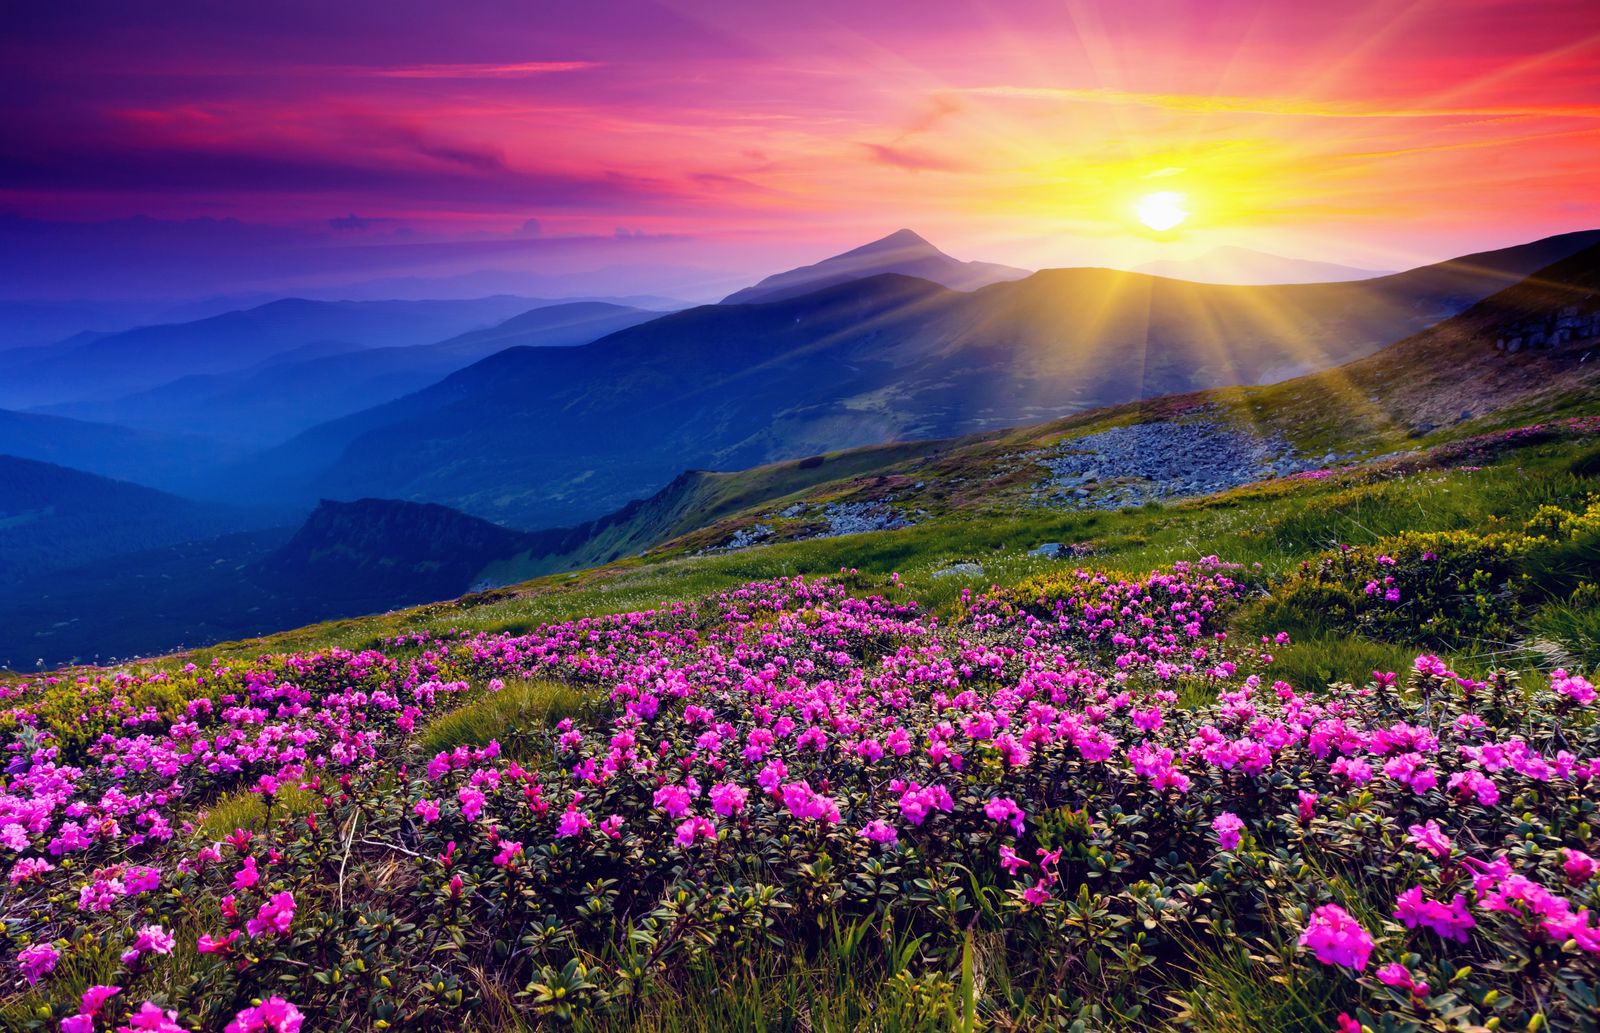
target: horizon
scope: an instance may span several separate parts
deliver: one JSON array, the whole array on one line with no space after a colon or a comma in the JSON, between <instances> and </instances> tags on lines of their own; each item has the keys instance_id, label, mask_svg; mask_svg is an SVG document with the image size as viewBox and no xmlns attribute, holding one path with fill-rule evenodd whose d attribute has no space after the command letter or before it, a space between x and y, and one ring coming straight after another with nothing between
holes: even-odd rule
<instances>
[{"instance_id":1,"label":"horizon","mask_svg":"<svg viewBox=\"0 0 1600 1033\"><path fill-rule=\"evenodd\" d=\"M1169 3L1094 5L944 3L929 7L818 5L781 14L734 4L611 3L537 13L487 2L448 16L423 5L381 18L376 7L292 5L220 15L197 4L151 11L98 3L5 12L0 45L11 95L28 99L7 112L0 170L0 266L10 300L197 300L228 294L288 295L391 282L397 298L521 281L532 296L655 293L697 302L909 227L954 257L1037 269L1182 261L1224 246L1385 272L1600 225L1600 201L1589 177L1600 150L1600 9L1572 1L1416 5L1398 18L1382 3L1349 3L1289 10L1234 0L1202 10ZM1159 232L1141 224L1136 207L1152 194L1180 197L1187 220Z\"/></svg>"}]
</instances>

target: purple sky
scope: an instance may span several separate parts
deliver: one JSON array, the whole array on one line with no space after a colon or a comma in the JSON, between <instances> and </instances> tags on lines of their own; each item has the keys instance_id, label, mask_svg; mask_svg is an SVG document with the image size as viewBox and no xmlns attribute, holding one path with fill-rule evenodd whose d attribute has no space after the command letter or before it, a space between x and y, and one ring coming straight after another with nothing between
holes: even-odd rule
<instances>
[{"instance_id":1,"label":"purple sky","mask_svg":"<svg viewBox=\"0 0 1600 1033\"><path fill-rule=\"evenodd\" d=\"M0 295L11 297L194 297L412 278L455 278L493 270L526 275L526 293L650 291L702 297L909 225L957 255L1030 265L1126 264L1232 244L1386 269L1600 223L1600 6L1591 0L1269 3L1244 0L920 2L411 2L105 2L9 5L0 16ZM1194 214L1180 232L1152 236L1129 215L1139 196L1158 189L1183 192Z\"/></svg>"}]
</instances>

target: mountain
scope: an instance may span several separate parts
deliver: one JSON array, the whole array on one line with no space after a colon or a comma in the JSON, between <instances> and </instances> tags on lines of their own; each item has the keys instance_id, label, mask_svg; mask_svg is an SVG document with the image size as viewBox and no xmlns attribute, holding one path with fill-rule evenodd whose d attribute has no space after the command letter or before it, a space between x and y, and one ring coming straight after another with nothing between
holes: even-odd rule
<instances>
[{"instance_id":1,"label":"mountain","mask_svg":"<svg viewBox=\"0 0 1600 1033\"><path fill-rule=\"evenodd\" d=\"M527 536L440 505L362 498L352 503L323 500L294 536L260 565L263 577L284 591L319 585L318 597L330 612L358 612L462 595L487 563L512 555L522 548Z\"/></svg>"},{"instance_id":2,"label":"mountain","mask_svg":"<svg viewBox=\"0 0 1600 1033\"><path fill-rule=\"evenodd\" d=\"M0 585L13 584L25 576L76 566L98 558L192 540L206 539L249 524L246 514L231 509L195 502L134 484L109 479L54 465L0 454Z\"/></svg>"},{"instance_id":3,"label":"mountain","mask_svg":"<svg viewBox=\"0 0 1600 1033\"><path fill-rule=\"evenodd\" d=\"M0 453L80 470L110 478L132 481L184 495L207 483L207 472L243 458L246 452L194 434L149 432L112 424L0 409Z\"/></svg>"},{"instance_id":4,"label":"mountain","mask_svg":"<svg viewBox=\"0 0 1600 1033\"><path fill-rule=\"evenodd\" d=\"M81 401L48 407L46 411L71 416L102 419L130 426L173 433L198 432L265 448L313 425L414 392L475 361L509 347L565 347L587 343L615 331L657 318L658 312L598 302L557 303L523 312L492 327L469 331L436 344L335 350L330 355L314 344L279 354L252 368L223 373L189 376L114 400ZM183 398L182 406L172 405L173 398Z\"/></svg>"},{"instance_id":5,"label":"mountain","mask_svg":"<svg viewBox=\"0 0 1600 1033\"><path fill-rule=\"evenodd\" d=\"M1383 272L1312 260L1290 258L1240 247L1223 246L1191 259L1154 261L1137 266L1135 270L1146 274L1205 283L1245 285L1334 282L1369 279L1391 274Z\"/></svg>"},{"instance_id":6,"label":"mountain","mask_svg":"<svg viewBox=\"0 0 1600 1033\"><path fill-rule=\"evenodd\" d=\"M956 290L967 291L998 282L1020 279L1030 274L1026 270L985 262L965 262L952 258L909 229L901 229L883 238L817 263L769 276L755 285L733 293L723 300L723 304L743 304L779 301L852 280L889 273L920 278Z\"/></svg>"},{"instance_id":7,"label":"mountain","mask_svg":"<svg viewBox=\"0 0 1600 1033\"><path fill-rule=\"evenodd\" d=\"M190 322L150 326L96 336L69 347L13 349L0 353L0 407L23 408L58 402L113 397L156 386L184 376L242 370L306 345L336 345L340 350L433 343L466 331L496 324L537 304L526 298L499 296L465 301L332 302L286 299Z\"/></svg>"},{"instance_id":8,"label":"mountain","mask_svg":"<svg viewBox=\"0 0 1600 1033\"><path fill-rule=\"evenodd\" d=\"M1597 233L1575 234L1356 283L1256 286L1204 285L1102 269L1050 270L967 294L891 273L765 304L707 306L665 316L575 349L508 349L403 399L320 426L232 471L218 483L248 483L288 497L381 497L440 502L510 526L545 527L592 519L694 467L730 469L882 441L948 437L1049 418L1118 402L1234 384L1271 382L1360 358L1457 312L1553 261L1600 240Z\"/></svg>"},{"instance_id":9,"label":"mountain","mask_svg":"<svg viewBox=\"0 0 1600 1033\"><path fill-rule=\"evenodd\" d=\"M1272 386L1261 393L1264 407L1298 413L1310 431L1328 438L1399 430L1415 436L1477 416L1519 407L1533 414L1571 400L1600 397L1600 245L1594 245L1552 264L1532 276L1481 301L1455 316L1374 354L1334 369Z\"/></svg>"},{"instance_id":10,"label":"mountain","mask_svg":"<svg viewBox=\"0 0 1600 1033\"><path fill-rule=\"evenodd\" d=\"M1139 424L1229 428L1234 436L1292 442L1298 450L1292 469L1316 466L1326 450L1393 451L1409 437L1458 422L1468 409L1481 426L1566 410L1600 396L1600 244L1571 256L1413 336L1342 366L1263 387L1233 388L1146 400L954 440L882 444L729 472L687 471L651 496L576 526L521 533L439 506L380 499L322 503L298 530L261 531L169 546L27 578L0 598L0 666L83 656L144 654L457 595L465 590L623 560L628 566L687 561L706 548L724 549L732 542L782 542L835 533L828 509L900 514L920 523L951 516L983 520L990 536L1014 549L1082 532L1101 518L1040 505L1040 463L1018 460L1060 449L1064 438L1113 434ZM1217 458L1181 444L1154 445L1152 451L1177 449L1178 480L1217 465ZM873 556L907 557L944 535L876 543ZM835 568L859 546L844 545L814 555L817 570ZM1132 470L1119 468L1094 490L1114 491ZM774 561L753 554L739 569L766 570ZM477 605L522 590L506 590L455 605ZM623 566L595 571L597 578L616 577ZM646 441L653 423L636 420ZM902 280L924 294L937 288Z\"/></svg>"}]
</instances>

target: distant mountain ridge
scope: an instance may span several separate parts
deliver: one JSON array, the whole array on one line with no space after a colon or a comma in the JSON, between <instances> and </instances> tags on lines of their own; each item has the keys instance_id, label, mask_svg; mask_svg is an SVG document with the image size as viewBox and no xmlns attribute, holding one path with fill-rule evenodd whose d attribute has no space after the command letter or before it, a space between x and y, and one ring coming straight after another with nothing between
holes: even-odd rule
<instances>
[{"instance_id":1,"label":"distant mountain ridge","mask_svg":"<svg viewBox=\"0 0 1600 1033\"><path fill-rule=\"evenodd\" d=\"M337 345L344 349L427 344L503 321L537 304L529 299L499 296L465 301L328 302L289 298L190 322L141 327L116 333L92 335L72 346L17 349L0 352L0 407L28 407L58 402L122 396L185 376L241 370L302 347Z\"/></svg>"},{"instance_id":2,"label":"distant mountain ridge","mask_svg":"<svg viewBox=\"0 0 1600 1033\"><path fill-rule=\"evenodd\" d=\"M953 259L910 229L901 229L887 236L817 263L772 275L723 299L723 304L743 304L779 301L850 281L888 273L920 278L954 290L968 291L993 283L1025 278L1031 271L992 263Z\"/></svg>"},{"instance_id":3,"label":"distant mountain ridge","mask_svg":"<svg viewBox=\"0 0 1600 1033\"><path fill-rule=\"evenodd\" d=\"M8 455L0 455L0 586L27 576L79 565L99 558L185 541L206 539L250 524L244 513L219 506L196 502L134 484Z\"/></svg>"},{"instance_id":4,"label":"distant mountain ridge","mask_svg":"<svg viewBox=\"0 0 1600 1033\"><path fill-rule=\"evenodd\" d=\"M609 512L690 467L736 468L876 442L953 436L1036 421L1123 401L1228 385L1271 382L1360 358L1435 323L1600 238L1592 232L1566 235L1357 283L1249 287L1205 285L1098 269L1049 270L972 293L954 292L924 280L886 274L771 303L706 306L664 316L576 349L512 349L496 354L416 394L311 430L230 474L290 495L369 496L440 502L510 526L535 527L576 523ZM297 478L320 464L325 470L308 482Z\"/></svg>"},{"instance_id":5,"label":"distant mountain ridge","mask_svg":"<svg viewBox=\"0 0 1600 1033\"><path fill-rule=\"evenodd\" d=\"M1251 285L1340 282L1375 278L1392 274L1392 272L1358 268L1329 262L1286 257L1236 246L1222 246L1190 259L1153 261L1135 267L1134 271L1159 276L1212 284Z\"/></svg>"},{"instance_id":6,"label":"distant mountain ridge","mask_svg":"<svg viewBox=\"0 0 1600 1033\"><path fill-rule=\"evenodd\" d=\"M492 561L511 555L524 546L527 536L441 505L366 498L350 502L322 501L292 538L259 565L263 576L289 590L295 585L318 584L320 600L328 613L355 612L374 606L388 607L451 597L466 591L477 572Z\"/></svg>"},{"instance_id":7,"label":"distant mountain ridge","mask_svg":"<svg viewBox=\"0 0 1600 1033\"><path fill-rule=\"evenodd\" d=\"M180 494L191 493L210 471L244 457L246 451L228 448L209 438L183 433L163 433L65 417L0 409L0 453L83 471L113 479L131 481Z\"/></svg>"},{"instance_id":8,"label":"distant mountain ridge","mask_svg":"<svg viewBox=\"0 0 1600 1033\"><path fill-rule=\"evenodd\" d=\"M588 343L610 333L657 318L662 313L601 302L572 302L546 305L521 312L490 327L468 331L436 343L337 350L321 355L313 345L277 355L251 368L221 373L189 376L113 400L82 401L46 407L46 412L171 433L203 433L222 439L250 441L260 448L281 441L312 425L394 399L427 386L473 362L508 347L569 347ZM184 399L181 407L171 404L175 397Z\"/></svg>"}]
</instances>

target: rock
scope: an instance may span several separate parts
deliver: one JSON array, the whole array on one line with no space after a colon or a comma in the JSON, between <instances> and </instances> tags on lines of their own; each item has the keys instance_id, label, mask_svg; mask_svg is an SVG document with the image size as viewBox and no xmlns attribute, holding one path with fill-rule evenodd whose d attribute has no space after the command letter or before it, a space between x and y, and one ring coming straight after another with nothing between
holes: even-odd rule
<instances>
[{"instance_id":1,"label":"rock","mask_svg":"<svg viewBox=\"0 0 1600 1033\"><path fill-rule=\"evenodd\" d=\"M972 562L960 562L934 572L931 576L935 578L941 578L955 576L982 576L985 570L980 564Z\"/></svg>"},{"instance_id":2,"label":"rock","mask_svg":"<svg viewBox=\"0 0 1600 1033\"><path fill-rule=\"evenodd\" d=\"M1059 558L1067 548L1061 543L1046 543L1029 550L1028 555L1047 558Z\"/></svg>"},{"instance_id":3,"label":"rock","mask_svg":"<svg viewBox=\"0 0 1600 1033\"><path fill-rule=\"evenodd\" d=\"M1457 418L1458 422L1462 422L1467 421L1473 418L1473 414L1471 410L1463 409Z\"/></svg>"}]
</instances>

